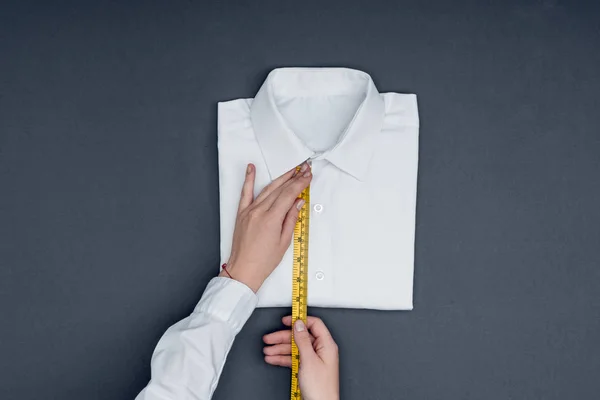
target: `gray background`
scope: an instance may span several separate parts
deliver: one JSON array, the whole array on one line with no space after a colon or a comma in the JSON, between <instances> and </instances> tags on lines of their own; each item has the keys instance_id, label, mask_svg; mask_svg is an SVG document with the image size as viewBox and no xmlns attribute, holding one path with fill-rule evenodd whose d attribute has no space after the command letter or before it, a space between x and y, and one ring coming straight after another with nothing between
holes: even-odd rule
<instances>
[{"instance_id":1,"label":"gray background","mask_svg":"<svg viewBox=\"0 0 600 400\"><path fill-rule=\"evenodd\" d=\"M341 383L343 399L597 399L600 388L600 111L600 47L599 8L594 2L540 1L456 2L348 1L270 1L204 2L2 2L0 10L0 327L0 399L132 399L148 380L152 349L167 326L189 314L219 264L219 240L216 101L253 96L271 69L280 66L347 66L369 71L381 91L415 92L419 100L421 125L414 312L396 312L311 309L328 323L341 348ZM288 399L289 371L263 364L261 335L278 328L285 309L257 310L236 341L214 398Z\"/></svg>"}]
</instances>

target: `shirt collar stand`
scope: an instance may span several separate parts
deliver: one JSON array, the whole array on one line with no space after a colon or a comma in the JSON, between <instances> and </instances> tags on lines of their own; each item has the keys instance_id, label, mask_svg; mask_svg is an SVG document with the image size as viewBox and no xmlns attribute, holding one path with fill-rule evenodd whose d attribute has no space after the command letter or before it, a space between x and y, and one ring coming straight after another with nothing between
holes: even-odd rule
<instances>
[{"instance_id":1,"label":"shirt collar stand","mask_svg":"<svg viewBox=\"0 0 600 400\"><path fill-rule=\"evenodd\" d=\"M384 103L370 76L362 71L343 68L280 68L271 72L253 100L251 108L251 118L255 134L272 179L281 175L295 166L315 155L287 125L276 104L275 95L279 93L294 96L349 94L363 94L364 98L347 128L342 134L337 144L320 156L360 181L365 179L373 151L375 135L380 132L384 115Z\"/></svg>"}]
</instances>

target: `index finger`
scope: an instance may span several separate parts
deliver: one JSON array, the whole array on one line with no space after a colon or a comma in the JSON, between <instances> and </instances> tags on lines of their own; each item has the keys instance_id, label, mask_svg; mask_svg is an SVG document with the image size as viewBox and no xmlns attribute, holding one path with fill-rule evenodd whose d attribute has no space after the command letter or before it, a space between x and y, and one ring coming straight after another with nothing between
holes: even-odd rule
<instances>
[{"instance_id":1,"label":"index finger","mask_svg":"<svg viewBox=\"0 0 600 400\"><path fill-rule=\"evenodd\" d=\"M303 175L297 176L292 180L287 183L281 188L273 192L263 203L266 206L272 211L277 214L283 219L302 192L310 183L312 179L312 174L309 168Z\"/></svg>"},{"instance_id":2,"label":"index finger","mask_svg":"<svg viewBox=\"0 0 600 400\"><path fill-rule=\"evenodd\" d=\"M294 167L285 173L274 180L262 190L255 200L255 204L261 203L264 199L268 197L272 192L279 188L294 177L296 175L296 171L297 167ZM304 162L301 166L301 168L304 168Z\"/></svg>"},{"instance_id":3,"label":"index finger","mask_svg":"<svg viewBox=\"0 0 600 400\"><path fill-rule=\"evenodd\" d=\"M291 330L282 330L270 333L263 336L263 340L265 343L270 345L291 343Z\"/></svg>"}]
</instances>

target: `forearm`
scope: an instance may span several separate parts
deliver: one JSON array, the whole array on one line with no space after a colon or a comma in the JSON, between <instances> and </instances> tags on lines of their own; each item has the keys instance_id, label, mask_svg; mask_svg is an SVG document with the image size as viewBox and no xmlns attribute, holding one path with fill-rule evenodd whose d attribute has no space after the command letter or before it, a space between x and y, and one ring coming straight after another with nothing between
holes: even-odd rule
<instances>
[{"instance_id":1,"label":"forearm","mask_svg":"<svg viewBox=\"0 0 600 400\"><path fill-rule=\"evenodd\" d=\"M257 298L253 291L242 283L226 278L219 277L211 280L200 301L191 315L168 329L158 343L153 355L151 365L151 380L147 387L138 395L137 400L165 400L210 399L215 389L228 353L235 337L247 320L256 306Z\"/></svg>"}]
</instances>

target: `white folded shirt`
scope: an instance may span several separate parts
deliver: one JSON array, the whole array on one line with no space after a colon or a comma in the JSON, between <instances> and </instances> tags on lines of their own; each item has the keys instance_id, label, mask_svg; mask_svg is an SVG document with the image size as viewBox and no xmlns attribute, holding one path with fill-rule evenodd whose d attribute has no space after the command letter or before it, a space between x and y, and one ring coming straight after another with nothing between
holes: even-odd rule
<instances>
[{"instance_id":1,"label":"white folded shirt","mask_svg":"<svg viewBox=\"0 0 600 400\"><path fill-rule=\"evenodd\" d=\"M221 259L226 262L230 254L234 226L245 169L248 163L256 164L255 196L274 179L307 159L311 159L313 178L311 185L308 302L309 306L403 310L412 309L419 119L415 94L379 93L369 75L360 71L342 68L282 68L271 72L254 99L241 99L218 103L218 128L221 232ZM281 263L258 292L259 307L291 306L292 260L293 250L290 246Z\"/></svg>"}]
</instances>

